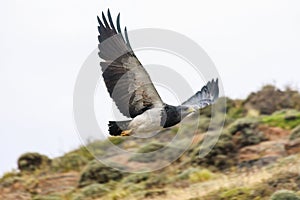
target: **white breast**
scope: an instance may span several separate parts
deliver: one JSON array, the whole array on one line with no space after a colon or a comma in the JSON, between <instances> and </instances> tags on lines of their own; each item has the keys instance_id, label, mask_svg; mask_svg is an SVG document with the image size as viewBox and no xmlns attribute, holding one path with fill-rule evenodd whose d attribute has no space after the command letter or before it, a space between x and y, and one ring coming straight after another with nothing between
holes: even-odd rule
<instances>
[{"instance_id":1,"label":"white breast","mask_svg":"<svg viewBox=\"0 0 300 200\"><path fill-rule=\"evenodd\" d=\"M152 133L160 130L163 128L160 124L161 122L161 113L163 108L154 108L146 111L142 114L137 116L130 122L129 127L131 129L132 129L134 135L140 136L144 135L148 135Z\"/></svg>"}]
</instances>

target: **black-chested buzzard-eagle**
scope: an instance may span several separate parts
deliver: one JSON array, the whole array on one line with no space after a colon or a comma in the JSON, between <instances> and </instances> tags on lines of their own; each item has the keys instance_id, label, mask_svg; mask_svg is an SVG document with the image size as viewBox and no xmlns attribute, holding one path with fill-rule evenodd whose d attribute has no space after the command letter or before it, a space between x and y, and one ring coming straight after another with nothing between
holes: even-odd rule
<instances>
[{"instance_id":1,"label":"black-chested buzzard-eagle","mask_svg":"<svg viewBox=\"0 0 300 200\"><path fill-rule=\"evenodd\" d=\"M98 38L99 42L99 56L103 61L100 63L103 74L104 81L111 97L122 114L131 119L126 121L109 121L109 134L115 136L119 135L124 136L141 133L149 133L173 126L180 122L183 118L197 109L202 108L213 103L217 99L219 94L218 79L210 81L199 91L193 96L179 106L175 106L169 105L163 102L153 84L148 74L134 53L130 45L126 28L123 35L120 26L120 13L117 18L117 27L115 27L109 9L107 13L108 20L102 11L102 20L97 16L99 24L98 28L99 34Z\"/></svg>"}]
</instances>

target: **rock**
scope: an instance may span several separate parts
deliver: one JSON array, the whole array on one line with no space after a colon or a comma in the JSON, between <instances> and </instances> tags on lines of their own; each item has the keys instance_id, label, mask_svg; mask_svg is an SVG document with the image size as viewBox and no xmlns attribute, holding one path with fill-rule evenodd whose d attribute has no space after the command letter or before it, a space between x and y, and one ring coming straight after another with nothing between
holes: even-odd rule
<instances>
[{"instance_id":1,"label":"rock","mask_svg":"<svg viewBox=\"0 0 300 200\"><path fill-rule=\"evenodd\" d=\"M265 138L268 140L276 140L286 138L290 135L290 131L288 130L283 129L279 127L270 127L268 126L262 125L258 127L258 131L259 130L263 133Z\"/></svg>"},{"instance_id":2,"label":"rock","mask_svg":"<svg viewBox=\"0 0 300 200\"><path fill-rule=\"evenodd\" d=\"M296 127L291 131L290 140L293 140L297 138L300 138L300 125Z\"/></svg>"},{"instance_id":3,"label":"rock","mask_svg":"<svg viewBox=\"0 0 300 200\"><path fill-rule=\"evenodd\" d=\"M264 114L268 115L273 113L274 111L282 109L289 108L299 109L300 105L300 95L297 91L289 89L288 88L285 92L280 90L274 86L270 85L265 85L260 91L253 93L251 93L243 103L246 109L249 110L254 109L258 111L262 114Z\"/></svg>"},{"instance_id":4,"label":"rock","mask_svg":"<svg viewBox=\"0 0 300 200\"><path fill-rule=\"evenodd\" d=\"M295 154L300 152L300 138L297 138L297 139L290 141L285 145L285 148L288 154Z\"/></svg>"},{"instance_id":5,"label":"rock","mask_svg":"<svg viewBox=\"0 0 300 200\"><path fill-rule=\"evenodd\" d=\"M18 160L18 169L22 171L33 171L40 168L50 165L51 161L47 156L39 154L40 153L26 153L22 155L21 155L19 159Z\"/></svg>"},{"instance_id":6,"label":"rock","mask_svg":"<svg viewBox=\"0 0 300 200\"><path fill-rule=\"evenodd\" d=\"M276 161L277 159L285 156L286 154L285 147L286 141L282 140L280 141L271 141L261 142L260 144L248 146L241 149L240 149L238 157L238 161L240 166L250 165L251 166L256 165L260 165L261 166L269 164Z\"/></svg>"},{"instance_id":7,"label":"rock","mask_svg":"<svg viewBox=\"0 0 300 200\"><path fill-rule=\"evenodd\" d=\"M146 198L153 198L157 196L166 196L167 192L164 190L150 190L148 191L144 194L145 199Z\"/></svg>"}]
</instances>

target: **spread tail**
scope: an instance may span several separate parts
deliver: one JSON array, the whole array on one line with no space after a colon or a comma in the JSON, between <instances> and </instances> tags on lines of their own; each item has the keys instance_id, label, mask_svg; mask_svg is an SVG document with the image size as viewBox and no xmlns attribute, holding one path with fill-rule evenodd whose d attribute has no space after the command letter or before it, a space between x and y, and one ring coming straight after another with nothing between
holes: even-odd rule
<instances>
[{"instance_id":1,"label":"spread tail","mask_svg":"<svg viewBox=\"0 0 300 200\"><path fill-rule=\"evenodd\" d=\"M131 121L132 120L129 120L125 121L109 121L108 128L109 126L109 134L113 136L120 136L122 132L128 130L128 126Z\"/></svg>"}]
</instances>

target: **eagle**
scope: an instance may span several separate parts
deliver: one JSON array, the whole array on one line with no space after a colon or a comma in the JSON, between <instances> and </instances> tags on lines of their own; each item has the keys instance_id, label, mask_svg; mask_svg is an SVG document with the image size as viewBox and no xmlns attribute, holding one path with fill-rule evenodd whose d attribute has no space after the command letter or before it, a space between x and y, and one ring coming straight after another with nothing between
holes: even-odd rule
<instances>
[{"instance_id":1,"label":"eagle","mask_svg":"<svg viewBox=\"0 0 300 200\"><path fill-rule=\"evenodd\" d=\"M162 130L166 128L171 127L179 123L182 119L201 108L203 108L215 102L219 95L218 78L208 81L206 85L199 91L180 105L176 106L163 102L154 85L151 80L149 75L133 51L130 44L126 26L123 35L120 25L120 13L118 14L115 28L109 8L106 16L102 11L102 21L98 15L98 39L99 43L98 47L99 51L98 55L101 59L100 64L103 78L109 94L122 114L131 120L121 121L109 121L108 126L109 134L113 136L127 136L142 133L144 134Z\"/></svg>"}]
</instances>

